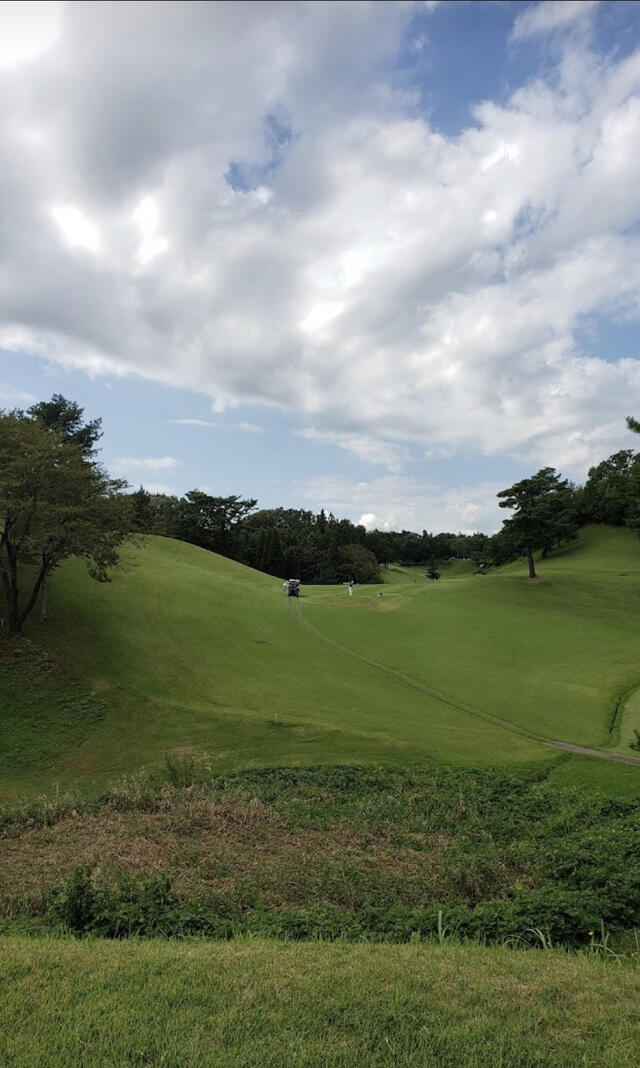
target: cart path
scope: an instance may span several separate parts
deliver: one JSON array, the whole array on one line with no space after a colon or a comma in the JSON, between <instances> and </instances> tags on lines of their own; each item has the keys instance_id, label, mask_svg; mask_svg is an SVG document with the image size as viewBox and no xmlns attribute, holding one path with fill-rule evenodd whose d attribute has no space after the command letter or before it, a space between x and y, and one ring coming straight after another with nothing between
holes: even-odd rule
<instances>
[{"instance_id":1,"label":"cart path","mask_svg":"<svg viewBox=\"0 0 640 1068\"><path fill-rule=\"evenodd\" d=\"M555 741L550 741L546 743L550 746L578 754L602 758L633 765L640 766L640 757L627 756L622 754L578 746L573 744Z\"/></svg>"},{"instance_id":2,"label":"cart path","mask_svg":"<svg viewBox=\"0 0 640 1068\"><path fill-rule=\"evenodd\" d=\"M548 746L579 754L640 766L640 757L632 757L596 749L587 748L569 743L553 741L535 732L526 730L496 716L491 715L421 683L414 678L369 658L330 638L307 620L302 609L302 603L298 602L298 611L290 616L296 624L308 632L317 639L334 648L344 655L357 660L382 673L424 694L430 698L473 717L484 721L515 734L537 741Z\"/></svg>"}]
</instances>

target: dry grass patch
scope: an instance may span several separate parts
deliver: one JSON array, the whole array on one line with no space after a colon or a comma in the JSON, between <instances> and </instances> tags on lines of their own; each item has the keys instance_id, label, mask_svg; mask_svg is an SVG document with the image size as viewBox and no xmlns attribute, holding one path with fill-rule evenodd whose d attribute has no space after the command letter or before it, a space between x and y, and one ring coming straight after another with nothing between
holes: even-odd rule
<instances>
[{"instance_id":1,"label":"dry grass patch","mask_svg":"<svg viewBox=\"0 0 640 1068\"><path fill-rule=\"evenodd\" d=\"M110 874L153 875L168 874L178 892L204 899L214 896L262 902L269 907L299 906L319 897L335 904L359 907L366 903L421 905L452 894L465 863L452 864L448 854L455 842L453 836L436 833L402 833L394 823L350 825L345 819L320 829L296 826L295 818L256 798L232 801L207 798L190 791L165 790L145 810L108 808L96 813L73 812L51 826L30 829L0 842L0 883L3 914L12 915L20 902L37 900L52 887L61 883L79 864L86 864L108 881ZM490 876L496 885L509 885L514 874L506 863L496 859Z\"/></svg>"}]
</instances>

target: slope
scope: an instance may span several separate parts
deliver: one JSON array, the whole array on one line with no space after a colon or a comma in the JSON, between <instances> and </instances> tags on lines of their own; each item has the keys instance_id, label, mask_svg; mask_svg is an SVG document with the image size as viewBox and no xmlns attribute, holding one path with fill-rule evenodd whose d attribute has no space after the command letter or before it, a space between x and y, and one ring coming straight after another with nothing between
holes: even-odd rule
<instances>
[{"instance_id":1,"label":"slope","mask_svg":"<svg viewBox=\"0 0 640 1068\"><path fill-rule=\"evenodd\" d=\"M206 755L218 770L283 763L357 762L363 760L397 761L500 762L548 758L548 752L530 739L474 719L322 643L289 620L280 581L195 547L161 538L147 538L144 547L128 549L110 584L91 583L80 563L70 562L53 577L50 596L51 619L45 626L34 622L29 636L49 654L55 666L48 672L27 676L0 672L5 723L9 722L15 744L0 757L3 789L6 794L80 784L84 789L98 790L120 775L160 761L168 749L185 746ZM55 717L56 746L34 745L34 736L48 740L49 708L67 708L70 703L81 710L64 725ZM24 719L24 690L30 694L31 719Z\"/></svg>"},{"instance_id":2,"label":"slope","mask_svg":"<svg viewBox=\"0 0 640 1068\"><path fill-rule=\"evenodd\" d=\"M483 576L460 577L456 582L397 584L390 588L360 588L350 603L329 588L317 589L306 605L306 618L316 629L342 647L411 675L416 681L525 730L531 730L547 738L594 747L608 747L618 740L618 703L640 683L640 668L637 655L640 636L640 542L629 530L587 527L578 540L539 563L540 581L530 582L520 561Z\"/></svg>"}]
</instances>

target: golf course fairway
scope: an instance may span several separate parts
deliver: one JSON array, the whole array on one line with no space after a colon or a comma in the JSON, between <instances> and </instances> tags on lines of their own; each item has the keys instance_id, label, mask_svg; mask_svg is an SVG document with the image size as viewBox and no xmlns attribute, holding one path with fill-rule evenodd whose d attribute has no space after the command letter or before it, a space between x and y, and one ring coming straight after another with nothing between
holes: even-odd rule
<instances>
[{"instance_id":1,"label":"golf course fairway","mask_svg":"<svg viewBox=\"0 0 640 1068\"><path fill-rule=\"evenodd\" d=\"M567 761L545 743L552 740L628 753L629 721L620 732L625 697L640 685L640 542L629 530L590 527L575 541L539 563L540 581L530 582L521 561L479 577L460 561L437 582L428 582L419 568L390 569L391 584L358 587L350 598L344 587L306 587L299 606L283 597L281 580L182 542L152 536L127 549L109 584L92 583L79 561L68 562L51 579L49 622L31 624L24 645L0 668L0 691L7 714L7 743L0 758L4 796L78 787L96 793L121 776L161 762L168 750L186 748L221 772L260 766L361 762L482 765Z\"/></svg>"}]
</instances>

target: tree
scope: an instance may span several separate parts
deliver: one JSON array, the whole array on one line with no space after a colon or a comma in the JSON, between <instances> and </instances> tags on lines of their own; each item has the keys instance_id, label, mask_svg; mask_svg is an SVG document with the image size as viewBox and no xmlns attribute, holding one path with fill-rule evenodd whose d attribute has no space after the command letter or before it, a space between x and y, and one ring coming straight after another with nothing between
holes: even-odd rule
<instances>
[{"instance_id":1,"label":"tree","mask_svg":"<svg viewBox=\"0 0 640 1068\"><path fill-rule=\"evenodd\" d=\"M184 498L180 500L178 514L178 538L212 551L227 555L230 547L230 536L235 526L250 513L257 503L255 499L242 500L236 495L228 497L214 497L196 489L188 492Z\"/></svg>"},{"instance_id":2,"label":"tree","mask_svg":"<svg viewBox=\"0 0 640 1068\"><path fill-rule=\"evenodd\" d=\"M614 525L627 524L636 512L640 493L640 455L632 450L621 450L589 469L587 481L579 493L579 513L583 522L607 523Z\"/></svg>"},{"instance_id":3,"label":"tree","mask_svg":"<svg viewBox=\"0 0 640 1068\"><path fill-rule=\"evenodd\" d=\"M107 581L107 569L117 562L119 546L128 534L129 522L127 499L120 493L126 483L111 479L99 465L87 458L90 441L75 443L58 430L46 429L40 420L19 411L0 412L0 577L7 608L10 635L19 635L49 574L65 559L71 556L84 557L92 577L100 581Z\"/></svg>"},{"instance_id":4,"label":"tree","mask_svg":"<svg viewBox=\"0 0 640 1068\"><path fill-rule=\"evenodd\" d=\"M441 576L440 572L438 571L435 563L430 563L427 573L428 578L433 581L437 581Z\"/></svg>"},{"instance_id":5,"label":"tree","mask_svg":"<svg viewBox=\"0 0 640 1068\"><path fill-rule=\"evenodd\" d=\"M47 430L59 433L65 441L78 447L85 458L89 459L95 455L97 442L102 435L100 418L85 424L83 421L84 409L74 401L70 401L60 394L53 394L50 401L39 402L29 408L27 414ZM47 619L47 582L45 577L41 589L41 622Z\"/></svg>"},{"instance_id":6,"label":"tree","mask_svg":"<svg viewBox=\"0 0 640 1068\"><path fill-rule=\"evenodd\" d=\"M67 400L62 394L54 394L49 401L39 402L28 409L28 415L46 429L59 433L66 442L76 445L86 459L95 455L97 442L102 437L102 419L97 419L87 423L82 423L84 411L76 402Z\"/></svg>"},{"instance_id":7,"label":"tree","mask_svg":"<svg viewBox=\"0 0 640 1068\"><path fill-rule=\"evenodd\" d=\"M373 553L368 549L357 543L341 546L338 550L338 570L337 581L347 581L352 580L358 583L375 583L380 581L378 563Z\"/></svg>"},{"instance_id":8,"label":"tree","mask_svg":"<svg viewBox=\"0 0 640 1068\"><path fill-rule=\"evenodd\" d=\"M130 495L131 507L131 522L132 530L145 534L152 533L153 529L153 514L151 494L141 485L137 491Z\"/></svg>"},{"instance_id":9,"label":"tree","mask_svg":"<svg viewBox=\"0 0 640 1068\"><path fill-rule=\"evenodd\" d=\"M628 429L636 433L640 433L640 422L634 418L629 415L626 419Z\"/></svg>"},{"instance_id":10,"label":"tree","mask_svg":"<svg viewBox=\"0 0 640 1068\"><path fill-rule=\"evenodd\" d=\"M578 528L576 517L575 494L573 488L567 480L562 480L553 468L547 467L542 469L528 479L523 480L497 494L501 507L514 509L514 515L503 524L508 532L510 542L527 556L530 578L536 578L533 551L541 548L545 552L558 543L576 536Z\"/></svg>"}]
</instances>

